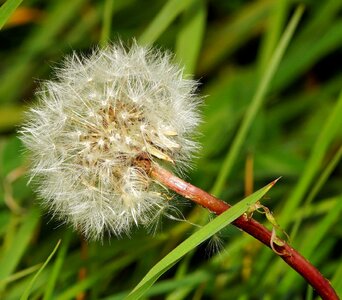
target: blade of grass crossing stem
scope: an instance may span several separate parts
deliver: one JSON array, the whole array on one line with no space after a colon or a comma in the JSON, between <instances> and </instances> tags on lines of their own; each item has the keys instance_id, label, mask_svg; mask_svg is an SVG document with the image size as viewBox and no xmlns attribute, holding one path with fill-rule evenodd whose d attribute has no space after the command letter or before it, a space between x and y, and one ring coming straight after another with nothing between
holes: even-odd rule
<instances>
[{"instance_id":1,"label":"blade of grass crossing stem","mask_svg":"<svg viewBox=\"0 0 342 300\"><path fill-rule=\"evenodd\" d=\"M61 241L59 240L56 245L55 247L40 269L38 271L32 279L27 287L24 292L20 299L21 300L27 300L29 297L31 290L32 287L38 277L42 271L47 265L54 255L57 250L59 246Z\"/></svg>"},{"instance_id":2,"label":"blade of grass crossing stem","mask_svg":"<svg viewBox=\"0 0 342 300\"><path fill-rule=\"evenodd\" d=\"M184 12L182 18L182 22L181 29L177 36L176 47L176 56L180 63L185 66L184 74L194 74L197 63L198 58L202 44L206 21L206 5L204 0L198 0L188 7Z\"/></svg>"},{"instance_id":3,"label":"blade of grass crossing stem","mask_svg":"<svg viewBox=\"0 0 342 300\"><path fill-rule=\"evenodd\" d=\"M298 249L305 258L309 259L322 241L326 236L329 230L337 221L340 214L342 210L342 195L337 200L335 207L329 211L327 215L323 219L316 223L316 226L310 228L310 232L305 234L305 238L301 240L300 246ZM297 278L297 275L293 272L287 272L287 275L283 278L278 286L279 292L284 294L289 291Z\"/></svg>"},{"instance_id":4,"label":"blade of grass crossing stem","mask_svg":"<svg viewBox=\"0 0 342 300\"><path fill-rule=\"evenodd\" d=\"M269 191L275 182L270 183L270 184L247 197L217 217L193 234L178 246L155 265L138 284L125 300L136 300L143 296L148 289L152 286L155 281L181 259L186 254L192 250L204 241L232 222L246 211L249 207L255 203Z\"/></svg>"},{"instance_id":5,"label":"blade of grass crossing stem","mask_svg":"<svg viewBox=\"0 0 342 300\"><path fill-rule=\"evenodd\" d=\"M304 6L299 6L296 10L289 23L275 51L270 60L270 63L262 77L255 94L247 110L244 118L230 149L225 158L212 190L211 193L217 196L221 194L226 180L230 173L239 153L240 153L243 143L254 119L264 100L272 78L276 71L288 45L292 37L304 10Z\"/></svg>"},{"instance_id":6,"label":"blade of grass crossing stem","mask_svg":"<svg viewBox=\"0 0 342 300\"><path fill-rule=\"evenodd\" d=\"M0 31L7 21L15 11L20 4L21 4L22 0L7 0L0 8Z\"/></svg>"},{"instance_id":7,"label":"blade of grass crossing stem","mask_svg":"<svg viewBox=\"0 0 342 300\"><path fill-rule=\"evenodd\" d=\"M110 38L112 17L113 13L113 5L114 1L112 0L105 0L105 3L103 9L104 10L103 15L103 23L102 28L100 41L100 45L103 47L107 45Z\"/></svg>"},{"instance_id":8,"label":"blade of grass crossing stem","mask_svg":"<svg viewBox=\"0 0 342 300\"><path fill-rule=\"evenodd\" d=\"M11 275L17 266L20 261L22 256L27 248L30 241L35 232L35 230L40 218L39 219L40 214L38 210L34 209L31 209L28 215L25 216L20 227L19 228L12 239L12 242L4 253L3 252L0 261L0 281ZM6 284L0 284L0 292L4 290Z\"/></svg>"},{"instance_id":9,"label":"blade of grass crossing stem","mask_svg":"<svg viewBox=\"0 0 342 300\"><path fill-rule=\"evenodd\" d=\"M180 13L189 7L195 0L169 0L164 6L142 34L139 39L139 43L144 44L151 44L155 42L158 38L164 31L174 20Z\"/></svg>"},{"instance_id":10,"label":"blade of grass crossing stem","mask_svg":"<svg viewBox=\"0 0 342 300\"><path fill-rule=\"evenodd\" d=\"M57 280L62 269L63 264L65 260L68 247L69 247L72 234L73 233L69 230L65 232L61 247L59 251L52 269L51 274L48 281L45 289L44 294L43 300L48 300L52 298L52 296Z\"/></svg>"},{"instance_id":11,"label":"blade of grass crossing stem","mask_svg":"<svg viewBox=\"0 0 342 300\"><path fill-rule=\"evenodd\" d=\"M285 203L285 207L283 209L284 213L279 216L279 224L283 227L287 226L300 203L307 192L314 178L317 174L321 166L322 162L330 144L337 134L340 134L340 130L342 125L342 92L341 92L338 99L322 129L312 149L311 153L304 169L303 173L293 191Z\"/></svg>"}]
</instances>

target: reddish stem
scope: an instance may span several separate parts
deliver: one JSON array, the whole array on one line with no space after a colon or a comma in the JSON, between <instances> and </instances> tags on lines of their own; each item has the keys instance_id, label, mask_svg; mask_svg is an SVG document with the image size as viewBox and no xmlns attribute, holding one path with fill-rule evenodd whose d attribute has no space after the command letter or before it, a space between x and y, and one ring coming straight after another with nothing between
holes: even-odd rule
<instances>
[{"instance_id":1,"label":"reddish stem","mask_svg":"<svg viewBox=\"0 0 342 300\"><path fill-rule=\"evenodd\" d=\"M280 246L274 243L272 237L272 232L258 222L244 214L235 220L233 224L258 240L267 246L271 248L271 243L277 255L278 255L290 266L295 270L310 284L323 299L338 300L339 298L329 281L323 277L323 276L313 265L294 249L283 240L283 246ZM145 161L144 166L145 169L149 170L151 177L182 196L195 202L208 209L218 215L222 213L231 207L230 205L204 191L199 188L188 183L177 177L168 171L155 165L151 166L150 163Z\"/></svg>"}]
</instances>

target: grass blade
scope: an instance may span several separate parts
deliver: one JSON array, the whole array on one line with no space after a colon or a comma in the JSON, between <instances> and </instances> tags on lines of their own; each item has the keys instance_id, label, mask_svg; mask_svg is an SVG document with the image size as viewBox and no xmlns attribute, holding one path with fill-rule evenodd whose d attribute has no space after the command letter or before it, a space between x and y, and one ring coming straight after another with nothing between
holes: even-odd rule
<instances>
[{"instance_id":1,"label":"grass blade","mask_svg":"<svg viewBox=\"0 0 342 300\"><path fill-rule=\"evenodd\" d=\"M274 1L251 1L245 3L245 5L232 16L215 28L209 27L205 37L203 48L198 66L198 73L201 75L212 73L219 64L227 57L240 48L238 47L245 43L255 35L259 34L260 30L265 22L265 19L274 5Z\"/></svg>"},{"instance_id":2,"label":"grass blade","mask_svg":"<svg viewBox=\"0 0 342 300\"><path fill-rule=\"evenodd\" d=\"M62 245L55 262L48 282L44 292L44 295L43 300L47 300L52 298L52 294L63 265L70 242L72 234L71 231L66 231L64 235L64 243L62 243Z\"/></svg>"},{"instance_id":3,"label":"grass blade","mask_svg":"<svg viewBox=\"0 0 342 300\"><path fill-rule=\"evenodd\" d=\"M47 265L51 259L54 255L58 248L60 244L60 240L59 240L56 245L55 247L47 259L42 266L35 275L30 282L20 299L21 300L27 300L30 294L31 290L32 287L38 277L42 271Z\"/></svg>"},{"instance_id":4,"label":"grass blade","mask_svg":"<svg viewBox=\"0 0 342 300\"><path fill-rule=\"evenodd\" d=\"M303 256L309 259L312 257L315 250L319 251L319 246L320 244L327 234L329 229L338 221L338 218L342 210L342 195L337 200L336 205L327 214L315 227L311 228L311 231L305 235L305 238L301 240L301 246L300 244L301 253ZM283 279L278 287L279 291L284 293L293 287L294 282L298 279L295 273L289 271Z\"/></svg>"},{"instance_id":5,"label":"grass blade","mask_svg":"<svg viewBox=\"0 0 342 300\"><path fill-rule=\"evenodd\" d=\"M248 109L241 125L229 151L224 160L218 176L212 190L212 194L219 196L221 193L225 182L231 171L234 164L253 121L256 115L259 110L266 95L266 93L270 85L271 80L275 73L287 47L291 39L301 17L304 11L304 6L299 6L296 10L281 39L270 61L270 64L266 71L262 77L260 83Z\"/></svg>"},{"instance_id":6,"label":"grass blade","mask_svg":"<svg viewBox=\"0 0 342 300\"><path fill-rule=\"evenodd\" d=\"M156 264L146 275L128 296L125 300L136 300L143 296L146 291L150 288L157 279L175 264L186 254L207 239L232 222L241 215L252 205L267 193L273 185L273 182L238 203L225 212L221 214L188 238Z\"/></svg>"},{"instance_id":7,"label":"grass blade","mask_svg":"<svg viewBox=\"0 0 342 300\"><path fill-rule=\"evenodd\" d=\"M291 194L286 202L285 210L287 214L282 214L279 219L279 224L285 228L291 220L293 214L302 200L310 185L314 177L318 172L327 150L331 142L341 127L342 121L341 117L342 113L342 91L336 104L333 108L330 115L327 120L318 137L312 151L302 175L298 183Z\"/></svg>"},{"instance_id":8,"label":"grass blade","mask_svg":"<svg viewBox=\"0 0 342 300\"><path fill-rule=\"evenodd\" d=\"M279 0L273 6L269 16L268 23L268 29L263 39L259 56L259 66L261 71L264 72L266 68L269 57L271 56L279 40L287 15L290 4L288 0Z\"/></svg>"},{"instance_id":9,"label":"grass blade","mask_svg":"<svg viewBox=\"0 0 342 300\"><path fill-rule=\"evenodd\" d=\"M6 283L7 284L15 281L30 275L38 270L42 265L43 264L38 264L25 269L21 270L9 276L4 280L1 280L0 282L0 286L2 283Z\"/></svg>"},{"instance_id":10,"label":"grass blade","mask_svg":"<svg viewBox=\"0 0 342 300\"><path fill-rule=\"evenodd\" d=\"M22 256L27 248L30 241L35 231L37 225L39 221L39 211L35 209L31 209L30 213L26 216L19 229L11 240L12 242L7 249L2 255L0 262L1 267L0 270L0 280L3 280L10 275L11 275L17 266ZM4 283L0 285L0 291L2 291L5 287Z\"/></svg>"},{"instance_id":11,"label":"grass blade","mask_svg":"<svg viewBox=\"0 0 342 300\"><path fill-rule=\"evenodd\" d=\"M0 31L2 28L20 4L21 4L22 0L7 0L0 8Z\"/></svg>"},{"instance_id":12,"label":"grass blade","mask_svg":"<svg viewBox=\"0 0 342 300\"><path fill-rule=\"evenodd\" d=\"M303 211L302 217L297 218L294 224L290 235L292 239L295 237L298 231L302 221L304 214L305 216L305 211L309 206L312 201L321 189L328 179L329 177L340 161L342 156L342 146L341 146L336 153L328 165L319 177L315 185L309 194L305 201L304 205L301 206L301 210Z\"/></svg>"},{"instance_id":13,"label":"grass blade","mask_svg":"<svg viewBox=\"0 0 342 300\"><path fill-rule=\"evenodd\" d=\"M56 37L71 21L75 14L80 8L84 1L85 0L63 1L51 2L51 10L48 14L42 26L37 26L16 51L17 54L9 69L1 73L0 90L0 102L4 103L4 102L8 103L12 102L19 97L23 90L17 88L17 81L24 82L26 79L31 81L32 77L28 79L34 60L47 49L56 43Z\"/></svg>"},{"instance_id":14,"label":"grass blade","mask_svg":"<svg viewBox=\"0 0 342 300\"><path fill-rule=\"evenodd\" d=\"M158 38L164 31L180 13L186 9L194 0L169 0L150 24L140 37L139 39L139 43L144 44L151 44L155 42Z\"/></svg>"},{"instance_id":15,"label":"grass blade","mask_svg":"<svg viewBox=\"0 0 342 300\"><path fill-rule=\"evenodd\" d=\"M194 3L184 12L182 26L181 30L177 36L176 49L176 56L178 60L180 60L185 69L185 74L194 74L197 63L198 58L202 44L206 20L206 6L204 0L199 0L198 3Z\"/></svg>"},{"instance_id":16,"label":"grass blade","mask_svg":"<svg viewBox=\"0 0 342 300\"><path fill-rule=\"evenodd\" d=\"M337 295L342 295L342 279L341 281L342 275L342 261L340 260L337 268L336 269L335 273L332 280L332 284L336 290L336 292L339 294Z\"/></svg>"},{"instance_id":17,"label":"grass blade","mask_svg":"<svg viewBox=\"0 0 342 300\"><path fill-rule=\"evenodd\" d=\"M105 2L104 9L102 30L101 32L100 45L103 47L107 45L109 40L110 40L111 27L113 11L113 5L114 1L112 0L106 0Z\"/></svg>"}]
</instances>

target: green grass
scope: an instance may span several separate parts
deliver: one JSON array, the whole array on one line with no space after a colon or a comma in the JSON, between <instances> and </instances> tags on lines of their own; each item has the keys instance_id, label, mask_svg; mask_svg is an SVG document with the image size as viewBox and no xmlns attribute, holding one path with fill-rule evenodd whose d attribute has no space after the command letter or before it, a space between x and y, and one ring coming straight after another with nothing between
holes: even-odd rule
<instances>
[{"instance_id":1,"label":"green grass","mask_svg":"<svg viewBox=\"0 0 342 300\"><path fill-rule=\"evenodd\" d=\"M340 65L342 46L342 24L340 17L342 5L339 1L277 1L163 0L71 1L7 0L0 8L0 272L0 299L16 300L22 298L52 300L73 299L84 292L87 299L108 300L130 298L179 300L187 299L314 299L315 295L304 281L266 247L227 224L237 215L246 209L239 200L245 197L244 181L252 178L255 191L277 177L283 177L261 202L272 210L280 226L289 233L292 245L316 265L342 296L342 259L341 255L342 227L341 149L342 145L342 77ZM85 243L78 234L56 220L40 207L38 198L25 173L27 161L20 142L16 137L16 130L24 118L23 111L34 101L34 92L37 82L51 77L52 66L74 50L87 51L95 45L105 46L120 39L130 42L134 37L139 43L154 45L174 52L174 61L184 67L185 72L200 82L199 91L205 100L199 138L202 148L187 179L192 183L218 195L224 200L241 208L233 217L229 212L209 222L210 216L204 209L194 206L179 206L189 223L164 219L161 227L154 236L143 229L136 229L130 237ZM209 250L210 241L217 247L219 238L222 243L220 252ZM20 12L29 17L23 23L15 23ZM253 171L246 171L247 158L253 158ZM263 215L254 213L256 217L270 227ZM52 250L60 239L62 243L53 255ZM79 278L80 271L85 272L83 279ZM304 5L304 13L297 6ZM200 230L190 222L200 225Z\"/></svg>"},{"instance_id":2,"label":"green grass","mask_svg":"<svg viewBox=\"0 0 342 300\"><path fill-rule=\"evenodd\" d=\"M247 197L234 206L217 217L193 234L179 245L155 265L149 272L139 283L129 295L126 299L137 299L141 298L157 279L167 271L185 255L235 220L245 212L266 194L273 185L274 184L269 184L269 185Z\"/></svg>"},{"instance_id":3,"label":"green grass","mask_svg":"<svg viewBox=\"0 0 342 300\"><path fill-rule=\"evenodd\" d=\"M15 11L22 1L23 0L11 0L4 2L0 9L0 29L1 29L11 16L13 13Z\"/></svg>"}]
</instances>

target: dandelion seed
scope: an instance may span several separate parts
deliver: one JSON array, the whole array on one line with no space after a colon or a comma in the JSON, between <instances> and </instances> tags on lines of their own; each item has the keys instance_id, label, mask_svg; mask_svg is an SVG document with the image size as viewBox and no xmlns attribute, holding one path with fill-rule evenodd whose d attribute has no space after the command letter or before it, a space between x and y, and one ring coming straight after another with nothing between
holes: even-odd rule
<instances>
[{"instance_id":1,"label":"dandelion seed","mask_svg":"<svg viewBox=\"0 0 342 300\"><path fill-rule=\"evenodd\" d=\"M46 206L57 216L82 231L86 238L100 239L106 231L119 236L130 231L133 225L150 225L156 215L170 204L165 200L160 192L160 185L153 181L144 169L135 162L143 155L147 156L151 163L158 164L162 161L170 164L176 173L186 169L193 154L198 148L193 136L200 119L198 111L200 100L194 93L196 86L196 81L183 79L182 71L170 62L171 58L170 54L147 48L141 47L134 43L128 51L121 45L113 45L101 50L96 50L87 58L75 54L65 60L63 67L56 71L56 80L44 82L37 94L38 104L27 113L27 120L21 131L21 138L31 155L32 165L32 174L39 186L38 191Z\"/></svg>"}]
</instances>

